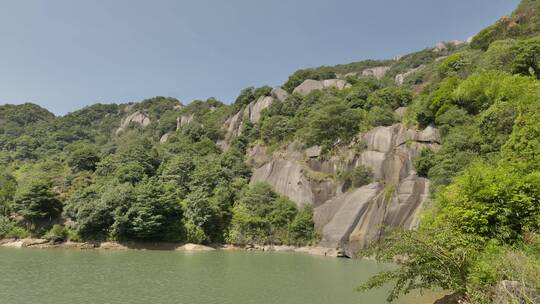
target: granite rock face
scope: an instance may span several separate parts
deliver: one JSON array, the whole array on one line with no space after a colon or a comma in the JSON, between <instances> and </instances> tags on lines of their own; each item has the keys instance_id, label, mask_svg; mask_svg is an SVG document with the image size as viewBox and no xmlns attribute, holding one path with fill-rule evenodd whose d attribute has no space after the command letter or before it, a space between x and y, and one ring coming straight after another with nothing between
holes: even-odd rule
<instances>
[{"instance_id":1,"label":"granite rock face","mask_svg":"<svg viewBox=\"0 0 540 304\"><path fill-rule=\"evenodd\" d=\"M271 93L272 96L262 96L245 106L236 113L228 118L224 123L225 135L225 139L218 143L223 149L227 149L231 139L242 134L242 129L244 121L249 121L254 124L259 123L262 111L270 106L275 102L282 102L287 98L288 94L287 92L280 88L274 88Z\"/></svg>"},{"instance_id":2,"label":"granite rock face","mask_svg":"<svg viewBox=\"0 0 540 304\"><path fill-rule=\"evenodd\" d=\"M390 68L389 66L379 66L381 67L376 67L370 68L363 70L361 75L364 77L373 77L380 80L381 79L383 78L386 73Z\"/></svg>"},{"instance_id":3,"label":"granite rock face","mask_svg":"<svg viewBox=\"0 0 540 304\"><path fill-rule=\"evenodd\" d=\"M179 129L184 126L192 122L194 118L194 114L183 114L185 115L181 115L177 120L177 129Z\"/></svg>"},{"instance_id":4,"label":"granite rock face","mask_svg":"<svg viewBox=\"0 0 540 304\"><path fill-rule=\"evenodd\" d=\"M321 90L327 88L335 88L340 90L351 87L351 86L347 81L339 79L316 80L308 79L301 84L293 90L293 93L297 93L303 95L307 95L312 92L317 90Z\"/></svg>"},{"instance_id":5,"label":"granite rock face","mask_svg":"<svg viewBox=\"0 0 540 304\"><path fill-rule=\"evenodd\" d=\"M271 184L275 191L287 196L300 207L310 203L315 207L314 218L316 226L322 237L320 246L337 249L351 255L383 236L387 227L416 228L419 213L429 194L429 181L416 175L413 162L420 150L427 148L437 150L441 141L437 129L430 127L420 131L406 128L400 124L387 127L377 127L360 136L360 140L368 147L359 154L350 147L341 147L338 155L321 161L317 148L311 147L307 149L293 143L284 151L277 152L272 155L266 155L266 150L259 148L250 152L249 157L257 160L251 180L252 184L261 181ZM361 165L366 166L372 170L374 178L371 184L355 189L349 189L347 185L336 176L342 170L349 170Z\"/></svg>"},{"instance_id":6,"label":"granite rock face","mask_svg":"<svg viewBox=\"0 0 540 304\"><path fill-rule=\"evenodd\" d=\"M279 87L272 89L271 94L271 95L279 101L282 102L284 102L287 97L289 96L288 92L283 89Z\"/></svg>"},{"instance_id":7,"label":"granite rock face","mask_svg":"<svg viewBox=\"0 0 540 304\"><path fill-rule=\"evenodd\" d=\"M117 134L126 129L127 129L130 124L133 123L137 124L143 127L149 126L151 122L149 117L144 113L139 111L135 111L135 112L129 115L123 119L120 126L116 131Z\"/></svg>"},{"instance_id":8,"label":"granite rock face","mask_svg":"<svg viewBox=\"0 0 540 304\"><path fill-rule=\"evenodd\" d=\"M421 65L415 68L412 68L403 73L399 74L395 76L395 82L396 84L401 85L403 84L406 78L417 72L421 70L425 67L425 65Z\"/></svg>"},{"instance_id":9,"label":"granite rock face","mask_svg":"<svg viewBox=\"0 0 540 304\"><path fill-rule=\"evenodd\" d=\"M260 96L253 104L253 102L248 105L247 113L249 114L249 120L253 123L258 123L260 119L262 110L266 109L268 107L273 103L274 99L273 97L269 96Z\"/></svg>"}]
</instances>

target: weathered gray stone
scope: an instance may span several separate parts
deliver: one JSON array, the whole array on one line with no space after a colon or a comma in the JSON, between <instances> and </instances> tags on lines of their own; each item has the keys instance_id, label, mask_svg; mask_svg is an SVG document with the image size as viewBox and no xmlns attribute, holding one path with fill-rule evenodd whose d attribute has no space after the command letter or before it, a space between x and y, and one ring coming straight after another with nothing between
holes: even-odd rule
<instances>
[{"instance_id":1,"label":"weathered gray stone","mask_svg":"<svg viewBox=\"0 0 540 304\"><path fill-rule=\"evenodd\" d=\"M188 251L192 252L209 251L215 251L216 249L211 247L198 244L195 244L189 243L187 244L186 244L176 248L175 250L178 251Z\"/></svg>"},{"instance_id":2,"label":"weathered gray stone","mask_svg":"<svg viewBox=\"0 0 540 304\"><path fill-rule=\"evenodd\" d=\"M340 79L328 79L323 81L322 80L323 88L336 88L339 90L340 90L351 87L351 85L344 80Z\"/></svg>"},{"instance_id":3,"label":"weathered gray stone","mask_svg":"<svg viewBox=\"0 0 540 304\"><path fill-rule=\"evenodd\" d=\"M311 158L316 158L320 156L321 154L321 150L322 150L320 146L313 146L305 150L306 157Z\"/></svg>"},{"instance_id":4,"label":"weathered gray stone","mask_svg":"<svg viewBox=\"0 0 540 304\"><path fill-rule=\"evenodd\" d=\"M402 120L407 110L407 107L400 107L394 111L395 117L400 121Z\"/></svg>"},{"instance_id":5,"label":"weathered gray stone","mask_svg":"<svg viewBox=\"0 0 540 304\"><path fill-rule=\"evenodd\" d=\"M272 89L271 94L274 98L275 97L278 101L283 102L285 101L289 94L283 89L279 87L275 87L277 88Z\"/></svg>"},{"instance_id":6,"label":"weathered gray stone","mask_svg":"<svg viewBox=\"0 0 540 304\"><path fill-rule=\"evenodd\" d=\"M251 183L262 181L270 183L277 192L285 194L300 207L313 202L314 196L309 186L309 182L303 174L303 166L296 160L278 159L272 161L261 167L254 170L251 180Z\"/></svg>"},{"instance_id":7,"label":"weathered gray stone","mask_svg":"<svg viewBox=\"0 0 540 304\"><path fill-rule=\"evenodd\" d=\"M318 153L309 148L304 151L297 145L290 144L286 150L277 152L267 160L259 160L259 163L268 161L255 169L251 182L263 181L271 184L276 191L291 198L298 205L311 204L315 205L314 220L317 230L321 232L323 239L320 245L324 247L339 248L338 252L343 252L347 255L352 255L373 241L382 237L386 231L381 227L399 227L411 230L417 226L418 214L429 195L429 181L416 175L414 167L414 160L422 149L438 147L438 131L434 128L427 128L421 131L406 128L399 123L392 126L373 128L359 139L365 141L367 148L359 155L353 151L351 147L339 147L339 152L337 156L322 160L317 157ZM349 170L360 164L372 169L374 180L379 181L358 189L352 189L344 193L343 184L338 179L326 178L324 176L336 176L340 170ZM257 152L249 158L257 158Z\"/></svg>"},{"instance_id":8,"label":"weathered gray stone","mask_svg":"<svg viewBox=\"0 0 540 304\"><path fill-rule=\"evenodd\" d=\"M443 52L444 52L448 50L447 46L442 42L438 42L438 44L437 42L433 48L433 52L438 52L436 53Z\"/></svg>"},{"instance_id":9,"label":"weathered gray stone","mask_svg":"<svg viewBox=\"0 0 540 304\"><path fill-rule=\"evenodd\" d=\"M383 78L386 73L390 68L389 66L378 66L380 67L375 67L366 69L362 71L362 76L367 77L373 77L380 80L381 79Z\"/></svg>"},{"instance_id":10,"label":"weathered gray stone","mask_svg":"<svg viewBox=\"0 0 540 304\"><path fill-rule=\"evenodd\" d=\"M298 93L304 95L306 95L316 90L322 90L324 87L321 81L313 80L309 79L307 80L306 80L301 84L293 90L293 93Z\"/></svg>"},{"instance_id":11,"label":"weathered gray stone","mask_svg":"<svg viewBox=\"0 0 540 304\"><path fill-rule=\"evenodd\" d=\"M399 85L401 85L403 84L405 79L415 73L421 70L425 67L425 65L421 65L417 67L410 69L403 73L399 74L395 76L395 83Z\"/></svg>"},{"instance_id":12,"label":"weathered gray stone","mask_svg":"<svg viewBox=\"0 0 540 304\"><path fill-rule=\"evenodd\" d=\"M270 156L268 154L266 147L262 145L258 144L247 150L247 154L248 158L255 168L258 168L263 165L271 161L272 160Z\"/></svg>"},{"instance_id":13,"label":"weathered gray stone","mask_svg":"<svg viewBox=\"0 0 540 304\"><path fill-rule=\"evenodd\" d=\"M123 119L120 126L116 131L117 134L124 130L128 127L130 123L134 123L138 124L143 127L147 126L151 123L150 119L146 114L139 111L135 111L135 112L129 115Z\"/></svg>"},{"instance_id":14,"label":"weathered gray stone","mask_svg":"<svg viewBox=\"0 0 540 304\"><path fill-rule=\"evenodd\" d=\"M321 90L327 88L335 88L341 90L352 86L344 80L340 79L329 79L320 81L308 79L301 84L293 90L293 93L298 93L302 95L306 95L312 92L317 90Z\"/></svg>"},{"instance_id":15,"label":"weathered gray stone","mask_svg":"<svg viewBox=\"0 0 540 304\"><path fill-rule=\"evenodd\" d=\"M431 126L428 126L427 128L421 131L418 135L417 140L422 142L437 143L441 143L441 140L440 135L437 129Z\"/></svg>"},{"instance_id":16,"label":"weathered gray stone","mask_svg":"<svg viewBox=\"0 0 540 304\"><path fill-rule=\"evenodd\" d=\"M348 240L351 233L355 227L357 222L369 205L370 201L376 197L379 192L380 185L377 183L373 183L346 193L333 199L337 201L332 204L339 207L330 221L326 224L322 230L322 237L320 245L324 247L333 248L343 248L347 246Z\"/></svg>"},{"instance_id":17,"label":"weathered gray stone","mask_svg":"<svg viewBox=\"0 0 540 304\"><path fill-rule=\"evenodd\" d=\"M248 105L249 117L250 121L253 123L258 123L260 119L262 110L266 109L268 107L272 104L274 100L273 97L269 96L262 96L257 99L257 100L253 102Z\"/></svg>"},{"instance_id":18,"label":"weathered gray stone","mask_svg":"<svg viewBox=\"0 0 540 304\"><path fill-rule=\"evenodd\" d=\"M164 143L168 140L169 136L173 134L175 132L169 131L171 132L168 132L162 135L160 139L160 143Z\"/></svg>"},{"instance_id":19,"label":"weathered gray stone","mask_svg":"<svg viewBox=\"0 0 540 304\"><path fill-rule=\"evenodd\" d=\"M185 114L180 116L179 125L180 128L192 122L194 118L194 114L190 113L192 114Z\"/></svg>"}]
</instances>

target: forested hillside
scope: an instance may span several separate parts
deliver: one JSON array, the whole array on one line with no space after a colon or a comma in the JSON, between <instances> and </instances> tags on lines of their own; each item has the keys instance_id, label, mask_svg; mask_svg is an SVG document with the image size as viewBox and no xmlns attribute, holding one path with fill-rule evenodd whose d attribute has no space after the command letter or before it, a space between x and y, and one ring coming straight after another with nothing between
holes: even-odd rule
<instances>
[{"instance_id":1,"label":"forested hillside","mask_svg":"<svg viewBox=\"0 0 540 304\"><path fill-rule=\"evenodd\" d=\"M523 0L514 13L480 32L469 43L459 41L443 42L415 53L387 60L372 60L295 71L280 88L265 87L244 89L230 106L213 98L183 104L174 98L158 97L131 104L97 104L60 117L34 104L0 105L0 238L44 237L54 241L149 241L205 243L317 245L324 236L314 217L315 203L299 201L252 177L256 169L273 157L290 157L295 146L313 163L347 159L346 151L356 160L334 169L301 167L301 174L318 186L335 183L333 196L349 194L379 182L380 206L400 197L399 185L377 175L374 168L355 161L374 144L365 142L371 132L388 126L410 136L399 143L414 163L412 176L430 189L430 201L423 206L417 197L414 205L424 208L418 224L406 222L378 229L373 246L357 254L389 262L401 257L398 269L382 273L363 285L361 289L377 287L389 282L396 283L389 301L416 288L441 288L470 303L491 303L498 299L537 303L540 283L540 22L540 1ZM407 210L407 221L418 219ZM425 137L422 129L432 132Z\"/></svg>"}]
</instances>

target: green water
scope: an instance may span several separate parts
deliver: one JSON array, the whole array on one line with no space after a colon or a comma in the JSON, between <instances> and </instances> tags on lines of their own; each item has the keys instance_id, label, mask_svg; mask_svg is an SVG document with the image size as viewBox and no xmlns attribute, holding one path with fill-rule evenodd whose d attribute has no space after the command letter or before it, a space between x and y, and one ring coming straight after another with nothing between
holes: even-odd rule
<instances>
[{"instance_id":1,"label":"green water","mask_svg":"<svg viewBox=\"0 0 540 304\"><path fill-rule=\"evenodd\" d=\"M383 267L371 261L338 259L288 253L231 252L222 251L197 253L188 253L163 251L87 251L24 249L0 248L0 304L30 303L43 304L84 304L88 303L111 304L143 303L228 304L256 303L261 304L337 303L341 304L356 303L384 303L385 290L362 294L352 290L370 275L375 273Z\"/></svg>"}]
</instances>

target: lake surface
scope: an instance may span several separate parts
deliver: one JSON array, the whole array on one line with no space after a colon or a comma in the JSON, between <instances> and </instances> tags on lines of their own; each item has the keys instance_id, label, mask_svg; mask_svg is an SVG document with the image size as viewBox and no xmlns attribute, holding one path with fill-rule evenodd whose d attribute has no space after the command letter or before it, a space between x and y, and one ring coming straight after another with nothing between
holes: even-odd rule
<instances>
[{"instance_id":1,"label":"lake surface","mask_svg":"<svg viewBox=\"0 0 540 304\"><path fill-rule=\"evenodd\" d=\"M363 294L352 290L371 275L385 267L370 261L329 258L290 253L234 252L221 251L193 253L165 251L77 251L65 250L0 248L0 304L32 304L80 304L93 303L106 304L158 304L162 303L195 304L242 304L246 303L267 304L314 304L385 303L386 289ZM410 298L400 303L430 303Z\"/></svg>"}]
</instances>

